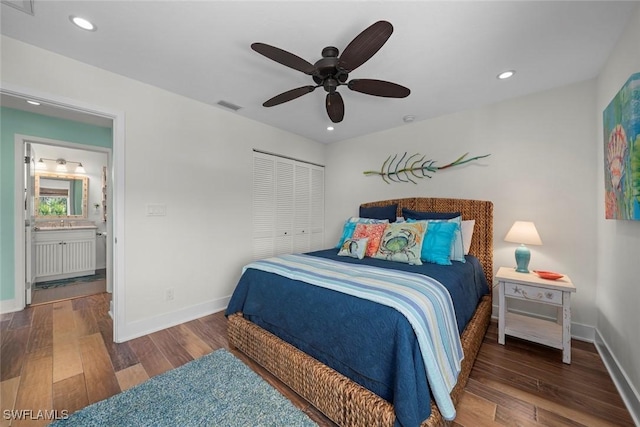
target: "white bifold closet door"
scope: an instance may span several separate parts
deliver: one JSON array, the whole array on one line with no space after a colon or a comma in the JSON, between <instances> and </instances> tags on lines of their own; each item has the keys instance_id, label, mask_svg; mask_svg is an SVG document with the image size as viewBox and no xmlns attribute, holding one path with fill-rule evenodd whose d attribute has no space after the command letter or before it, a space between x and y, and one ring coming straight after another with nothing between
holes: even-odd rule
<instances>
[{"instance_id":1,"label":"white bifold closet door","mask_svg":"<svg viewBox=\"0 0 640 427\"><path fill-rule=\"evenodd\" d=\"M253 173L253 260L281 254L307 252L324 248L324 167L264 153L254 152Z\"/></svg>"}]
</instances>

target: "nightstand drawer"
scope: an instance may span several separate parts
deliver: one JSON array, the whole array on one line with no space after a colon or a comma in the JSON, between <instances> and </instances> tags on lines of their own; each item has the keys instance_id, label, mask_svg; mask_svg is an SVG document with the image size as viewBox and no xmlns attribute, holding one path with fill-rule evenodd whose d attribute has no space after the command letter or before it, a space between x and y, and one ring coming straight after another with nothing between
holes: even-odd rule
<instances>
[{"instance_id":1,"label":"nightstand drawer","mask_svg":"<svg viewBox=\"0 0 640 427\"><path fill-rule=\"evenodd\" d=\"M561 306L563 302L562 297L562 291L558 290L548 289L509 282L505 282L505 296L511 298L516 298L524 300L531 300L544 303Z\"/></svg>"}]
</instances>

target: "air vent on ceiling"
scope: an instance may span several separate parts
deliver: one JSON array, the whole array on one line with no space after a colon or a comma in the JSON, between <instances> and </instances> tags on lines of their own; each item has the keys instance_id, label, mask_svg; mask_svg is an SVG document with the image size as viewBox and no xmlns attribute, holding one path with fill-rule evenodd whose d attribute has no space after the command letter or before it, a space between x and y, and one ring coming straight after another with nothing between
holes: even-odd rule
<instances>
[{"instance_id":1,"label":"air vent on ceiling","mask_svg":"<svg viewBox=\"0 0 640 427\"><path fill-rule=\"evenodd\" d=\"M13 7L30 15L34 15L33 0L1 0L1 3Z\"/></svg>"},{"instance_id":2,"label":"air vent on ceiling","mask_svg":"<svg viewBox=\"0 0 640 427\"><path fill-rule=\"evenodd\" d=\"M221 100L217 102L217 104L228 109L230 109L234 111L237 111L243 107L241 107L239 106L223 100Z\"/></svg>"}]
</instances>

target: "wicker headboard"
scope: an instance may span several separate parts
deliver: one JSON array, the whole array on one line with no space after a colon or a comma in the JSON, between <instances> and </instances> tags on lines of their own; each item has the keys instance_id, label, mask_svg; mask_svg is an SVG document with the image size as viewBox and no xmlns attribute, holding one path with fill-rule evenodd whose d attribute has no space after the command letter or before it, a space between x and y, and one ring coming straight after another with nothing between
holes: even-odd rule
<instances>
[{"instance_id":1,"label":"wicker headboard","mask_svg":"<svg viewBox=\"0 0 640 427\"><path fill-rule=\"evenodd\" d=\"M490 289L493 279L493 203L489 201L472 200L466 199L431 198L416 197L412 198L394 199L365 203L360 206L365 207L381 207L398 203L397 216L402 216L402 208L418 211L441 212L460 212L463 220L475 219L475 227L469 253L480 259Z\"/></svg>"}]
</instances>

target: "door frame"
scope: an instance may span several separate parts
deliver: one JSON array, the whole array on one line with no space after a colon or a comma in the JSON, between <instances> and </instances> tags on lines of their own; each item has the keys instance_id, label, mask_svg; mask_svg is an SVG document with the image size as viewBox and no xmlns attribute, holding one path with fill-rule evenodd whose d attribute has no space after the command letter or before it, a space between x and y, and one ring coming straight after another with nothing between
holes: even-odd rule
<instances>
[{"instance_id":1,"label":"door frame","mask_svg":"<svg viewBox=\"0 0 640 427\"><path fill-rule=\"evenodd\" d=\"M23 163L23 170L25 194L24 240L25 248L25 286L29 283L29 289L25 289L25 305L31 304L34 290L35 277L34 246L35 202L35 168L36 166L35 159L37 155L31 143L25 141L21 148L25 156L25 160ZM19 150L16 143L14 150Z\"/></svg>"},{"instance_id":2,"label":"door frame","mask_svg":"<svg viewBox=\"0 0 640 427\"><path fill-rule=\"evenodd\" d=\"M110 227L108 231L108 241L107 256L111 255L113 284L111 315L113 319L113 342L120 342L126 328L125 303L125 239L124 232L125 196L125 112L92 105L84 102L3 82L0 85L0 92L16 97L33 100L59 108L112 119L112 143L108 179L108 199L111 203L107 207L110 218ZM14 202L15 226L14 241L15 263L14 269L15 281L15 299L19 309L25 308L25 265L24 228L25 224L24 211L21 206L24 202L24 135L15 135L15 165L21 165L15 168L15 195Z\"/></svg>"},{"instance_id":3,"label":"door frame","mask_svg":"<svg viewBox=\"0 0 640 427\"><path fill-rule=\"evenodd\" d=\"M88 145L41 137L36 137L27 135L18 134L14 135L15 153L22 152L22 157L16 156L16 169L25 165L23 158L25 154L25 148L27 144L34 145L58 147L90 152L104 154L107 158L107 170L112 170L112 149L105 147ZM108 272L107 276L106 289L108 292L113 293L113 279L114 273L113 268L112 245L111 240L107 238L106 257L106 268ZM111 198L111 193L107 190L107 218L111 218L112 213L109 207L112 203ZM111 220L106 223L106 231L108 236L113 233ZM23 178L22 182L16 182L16 192L22 187L27 188ZM24 245L22 249L26 255L28 241L23 234ZM21 220L25 227L28 219L24 215ZM28 302L28 298L25 294L25 300L21 307L25 307ZM24 257L22 264L24 268L29 260ZM16 275L16 283L23 283L22 279ZM16 269L18 266L17 252L16 254ZM22 161L22 165L18 165L18 161ZM23 169L22 177L26 176ZM16 244L16 251L19 250ZM16 201L18 196L16 193ZM32 285L32 292L33 288L34 282Z\"/></svg>"}]
</instances>

